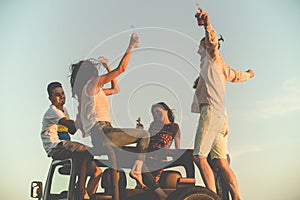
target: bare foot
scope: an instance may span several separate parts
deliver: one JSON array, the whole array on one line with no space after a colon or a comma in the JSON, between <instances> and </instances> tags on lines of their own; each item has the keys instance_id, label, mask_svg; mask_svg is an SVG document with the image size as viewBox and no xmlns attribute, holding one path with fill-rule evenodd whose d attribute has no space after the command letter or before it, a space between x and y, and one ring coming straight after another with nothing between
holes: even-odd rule
<instances>
[{"instance_id":1,"label":"bare foot","mask_svg":"<svg viewBox=\"0 0 300 200\"><path fill-rule=\"evenodd\" d=\"M142 180L142 176L141 173L134 171L130 171L130 174L129 174L131 178L135 179L136 180L138 184L141 184L139 185L143 188L147 188L146 187Z\"/></svg>"}]
</instances>

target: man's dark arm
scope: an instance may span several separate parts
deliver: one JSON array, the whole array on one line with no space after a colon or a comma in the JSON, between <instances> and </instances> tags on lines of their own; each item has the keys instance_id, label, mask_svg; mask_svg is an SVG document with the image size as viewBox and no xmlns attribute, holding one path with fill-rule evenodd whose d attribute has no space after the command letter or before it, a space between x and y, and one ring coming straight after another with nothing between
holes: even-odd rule
<instances>
[{"instance_id":1,"label":"man's dark arm","mask_svg":"<svg viewBox=\"0 0 300 200\"><path fill-rule=\"evenodd\" d=\"M61 125L66 126L68 128L68 132L73 135L74 135L77 130L76 125L75 127L75 122L72 120L67 118L63 118L61 119L60 119L58 123Z\"/></svg>"}]
</instances>

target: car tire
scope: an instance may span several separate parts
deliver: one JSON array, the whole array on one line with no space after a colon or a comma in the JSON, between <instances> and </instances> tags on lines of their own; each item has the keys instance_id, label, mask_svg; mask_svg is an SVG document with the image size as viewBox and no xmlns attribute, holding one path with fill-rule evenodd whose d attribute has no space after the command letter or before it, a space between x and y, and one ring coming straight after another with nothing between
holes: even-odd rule
<instances>
[{"instance_id":1,"label":"car tire","mask_svg":"<svg viewBox=\"0 0 300 200\"><path fill-rule=\"evenodd\" d=\"M169 195L167 199L168 200L221 200L221 198L215 193L208 189L204 187L198 186L194 186L196 187L187 187L178 189L174 192Z\"/></svg>"}]
</instances>

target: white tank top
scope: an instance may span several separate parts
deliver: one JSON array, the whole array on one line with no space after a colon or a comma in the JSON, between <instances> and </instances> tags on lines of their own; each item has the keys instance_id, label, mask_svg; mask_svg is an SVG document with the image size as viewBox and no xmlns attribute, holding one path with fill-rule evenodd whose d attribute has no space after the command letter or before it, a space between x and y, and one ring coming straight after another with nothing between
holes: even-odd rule
<instances>
[{"instance_id":1,"label":"white tank top","mask_svg":"<svg viewBox=\"0 0 300 200\"><path fill-rule=\"evenodd\" d=\"M91 128L99 121L106 121L111 122L109 111L109 102L107 97L102 88L100 88L99 92L95 96L91 96L87 94L87 85L88 85L90 81L84 86L82 93L81 102L81 111L80 116L83 128L85 132L90 134Z\"/></svg>"}]
</instances>

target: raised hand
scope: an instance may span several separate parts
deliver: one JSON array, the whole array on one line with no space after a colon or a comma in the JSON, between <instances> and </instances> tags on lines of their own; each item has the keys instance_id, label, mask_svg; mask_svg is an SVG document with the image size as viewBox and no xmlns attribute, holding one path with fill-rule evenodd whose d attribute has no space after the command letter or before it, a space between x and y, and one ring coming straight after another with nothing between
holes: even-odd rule
<instances>
[{"instance_id":1,"label":"raised hand","mask_svg":"<svg viewBox=\"0 0 300 200\"><path fill-rule=\"evenodd\" d=\"M208 13L204 12L202 8L198 8L199 12L196 13L195 16L197 18L197 22L199 26L203 26L204 25L206 26L210 24Z\"/></svg>"},{"instance_id":2,"label":"raised hand","mask_svg":"<svg viewBox=\"0 0 300 200\"><path fill-rule=\"evenodd\" d=\"M99 62L108 70L110 67L108 61L108 59L102 56L99 56L98 59Z\"/></svg>"},{"instance_id":3,"label":"raised hand","mask_svg":"<svg viewBox=\"0 0 300 200\"><path fill-rule=\"evenodd\" d=\"M248 72L250 74L250 78L253 78L254 76L254 71L250 69L245 72Z\"/></svg>"},{"instance_id":4,"label":"raised hand","mask_svg":"<svg viewBox=\"0 0 300 200\"><path fill-rule=\"evenodd\" d=\"M133 48L137 46L139 41L139 38L137 33L132 33L130 40L129 47L129 48Z\"/></svg>"},{"instance_id":5,"label":"raised hand","mask_svg":"<svg viewBox=\"0 0 300 200\"><path fill-rule=\"evenodd\" d=\"M99 56L98 60L101 64L106 65L108 65L108 59L102 56Z\"/></svg>"}]
</instances>

